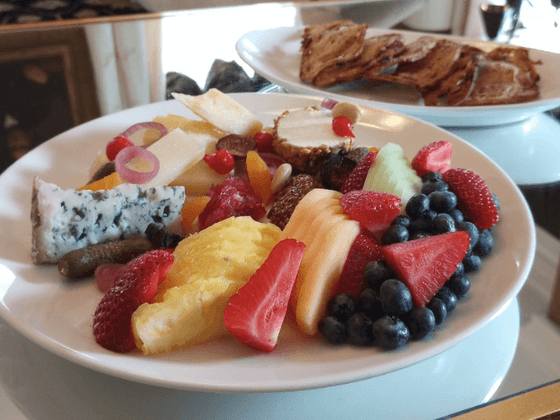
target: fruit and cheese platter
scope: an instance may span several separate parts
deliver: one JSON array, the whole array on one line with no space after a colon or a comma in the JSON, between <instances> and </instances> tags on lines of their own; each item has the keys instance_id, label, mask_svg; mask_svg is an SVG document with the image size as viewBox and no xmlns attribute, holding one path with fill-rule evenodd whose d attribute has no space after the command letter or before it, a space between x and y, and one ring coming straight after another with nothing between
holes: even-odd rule
<instances>
[{"instance_id":1,"label":"fruit and cheese platter","mask_svg":"<svg viewBox=\"0 0 560 420\"><path fill-rule=\"evenodd\" d=\"M178 95L172 100L124 111L79 126L38 147L6 171L0 179L8 198L0 205L2 232L11 239L0 247L0 315L18 331L41 346L73 362L112 375L150 384L199 391L260 392L315 388L366 379L406 367L451 348L495 318L519 292L529 273L535 252L535 230L528 206L512 180L486 156L454 135L429 124L391 111L297 95L251 94L222 95L212 92L200 98ZM137 240L123 262L112 256L95 268L83 263L80 279L71 279L76 260L84 261L83 250L117 240ZM166 115L189 124L157 134ZM157 157L150 169L125 170L133 159L149 159ZM119 199L119 208L106 225L103 204ZM144 145L126 143L140 125L143 136L132 143L145 142L149 132L155 139ZM376 300L384 313L377 319L365 315ZM430 212L431 233L411 226L425 225L426 212ZM383 193L382 179L393 178L392 191ZM311 147L305 141L321 132L319 143ZM69 239L61 241L52 238L63 230ZM346 156L359 155L349 170ZM116 251L96 250L96 257ZM177 161L190 161L176 170ZM474 199L469 184L478 188ZM187 203L178 210L175 201ZM248 127L241 137L238 127ZM113 160L113 171L104 172Z\"/></svg>"}]
</instances>

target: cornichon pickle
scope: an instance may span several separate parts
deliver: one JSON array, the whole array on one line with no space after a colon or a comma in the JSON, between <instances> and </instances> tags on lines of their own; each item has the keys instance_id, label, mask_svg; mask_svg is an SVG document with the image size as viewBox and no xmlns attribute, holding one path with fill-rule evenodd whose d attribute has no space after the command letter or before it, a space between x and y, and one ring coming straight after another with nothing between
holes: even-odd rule
<instances>
[{"instance_id":1,"label":"cornichon pickle","mask_svg":"<svg viewBox=\"0 0 560 420\"><path fill-rule=\"evenodd\" d=\"M154 248L151 242L145 238L132 238L128 239L103 243L76 250L68 253L58 262L58 270L60 274L66 277L73 278L92 276L98 266L111 263L124 264Z\"/></svg>"}]
</instances>

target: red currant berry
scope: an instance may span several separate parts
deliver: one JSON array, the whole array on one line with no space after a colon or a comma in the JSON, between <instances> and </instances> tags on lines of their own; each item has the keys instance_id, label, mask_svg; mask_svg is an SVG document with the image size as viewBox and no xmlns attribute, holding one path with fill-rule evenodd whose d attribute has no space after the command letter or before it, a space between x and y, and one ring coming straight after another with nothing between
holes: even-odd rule
<instances>
[{"instance_id":1,"label":"red currant berry","mask_svg":"<svg viewBox=\"0 0 560 420\"><path fill-rule=\"evenodd\" d=\"M118 153L123 149L130 146L134 146L134 144L129 138L122 136L117 136L107 143L106 150L106 155L109 161L114 161Z\"/></svg>"},{"instance_id":2,"label":"red currant berry","mask_svg":"<svg viewBox=\"0 0 560 420\"><path fill-rule=\"evenodd\" d=\"M352 123L348 117L342 116L338 116L333 118L332 125L333 130L336 135L343 137L355 137L352 131Z\"/></svg>"},{"instance_id":3,"label":"red currant berry","mask_svg":"<svg viewBox=\"0 0 560 420\"><path fill-rule=\"evenodd\" d=\"M263 132L259 132L254 135L254 138L257 143L257 151L260 153L271 153L274 151L273 146L273 142L274 138L271 133Z\"/></svg>"},{"instance_id":4,"label":"red currant berry","mask_svg":"<svg viewBox=\"0 0 560 420\"><path fill-rule=\"evenodd\" d=\"M221 149L216 151L213 155L204 155L203 159L213 170L219 174L223 175L228 173L234 168L235 164L235 160L232 154L228 151L224 149Z\"/></svg>"}]
</instances>

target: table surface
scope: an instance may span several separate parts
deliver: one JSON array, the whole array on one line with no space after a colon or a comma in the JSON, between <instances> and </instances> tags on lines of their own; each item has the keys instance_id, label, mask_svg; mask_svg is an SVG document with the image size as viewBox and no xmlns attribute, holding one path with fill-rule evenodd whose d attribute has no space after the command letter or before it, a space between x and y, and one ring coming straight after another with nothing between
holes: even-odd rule
<instances>
[{"instance_id":1,"label":"table surface","mask_svg":"<svg viewBox=\"0 0 560 420\"><path fill-rule=\"evenodd\" d=\"M560 327L547 318L547 313L560 255L560 241L541 228L537 228L537 252L535 262L528 281L518 296L521 320L518 346L510 370L495 394L493 400L509 396L560 378L560 354L557 349L560 348ZM224 60L238 60L233 47L236 38L234 34L226 43L209 39L207 48L192 49L196 54L196 61L191 54L182 54L179 41L175 45L177 53L167 55L162 64L162 72L182 70L203 86L206 75L213 59L219 57ZM28 420L14 404L5 390L0 387L0 414L3 420ZM380 24L388 26L394 25L417 9L414 2L399 1L392 3L400 14L397 18L386 11ZM310 12L313 19L320 20L334 16L332 8L320 8ZM272 25L271 16L263 16L261 25ZM246 32L247 28L242 29L232 29L233 34ZM293 23L295 17L284 14L284 18ZM236 21L230 17L227 22L234 28ZM173 19L176 24L179 20L174 14ZM214 18L221 15L216 11ZM189 19L195 16L189 12ZM205 12L201 15L208 16Z\"/></svg>"}]
</instances>

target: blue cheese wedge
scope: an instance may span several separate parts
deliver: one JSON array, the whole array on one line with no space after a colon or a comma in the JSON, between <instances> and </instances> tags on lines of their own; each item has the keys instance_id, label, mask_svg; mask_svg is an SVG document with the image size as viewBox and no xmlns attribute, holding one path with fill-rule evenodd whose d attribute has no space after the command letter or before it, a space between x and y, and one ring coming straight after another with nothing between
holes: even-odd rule
<instances>
[{"instance_id":1,"label":"blue cheese wedge","mask_svg":"<svg viewBox=\"0 0 560 420\"><path fill-rule=\"evenodd\" d=\"M144 234L146 227L151 223L157 223L169 228L180 224L181 211L185 198L184 186L173 187L163 186L146 188L133 184L122 184L110 190L90 191L78 191L74 189L63 189L54 184L35 178L33 187L31 216L32 224L32 259L34 263L57 263L67 252L108 241L123 239Z\"/></svg>"}]
</instances>

